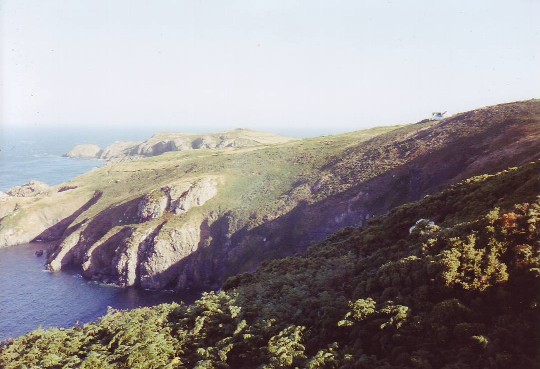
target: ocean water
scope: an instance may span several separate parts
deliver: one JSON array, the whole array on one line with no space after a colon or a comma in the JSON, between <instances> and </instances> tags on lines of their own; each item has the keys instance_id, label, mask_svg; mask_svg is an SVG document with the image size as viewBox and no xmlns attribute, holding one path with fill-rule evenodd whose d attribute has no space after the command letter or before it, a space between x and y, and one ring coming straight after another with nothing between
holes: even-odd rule
<instances>
[{"instance_id":1,"label":"ocean water","mask_svg":"<svg viewBox=\"0 0 540 369\"><path fill-rule=\"evenodd\" d=\"M38 180L51 185L55 185L65 182L94 168L102 166L105 162L98 160L81 160L66 158L62 156L77 144L92 143L104 147L117 140L131 141L148 139L151 135L148 131L139 131L99 130L58 128L56 129L24 129L0 130L0 191L5 191L14 186L25 184L32 180Z\"/></svg>"},{"instance_id":2,"label":"ocean water","mask_svg":"<svg viewBox=\"0 0 540 369\"><path fill-rule=\"evenodd\" d=\"M8 132L4 130L0 136L0 191L5 191L13 187L27 183L32 180L38 180L51 185L56 185L67 181L92 169L103 165L103 161L93 160L77 160L61 157L76 145L89 139L93 141L98 140L73 133L57 131L29 130L13 130Z\"/></svg>"},{"instance_id":3,"label":"ocean water","mask_svg":"<svg viewBox=\"0 0 540 369\"><path fill-rule=\"evenodd\" d=\"M35 243L0 249L0 340L21 335L39 327L69 327L77 322L84 323L94 321L105 314L108 306L118 309L125 309L158 304L163 302L182 301L190 302L196 298L197 293L156 292L133 289L125 289L99 284L83 279L76 270L54 273L47 272L44 267L45 257L38 257L33 253L37 250L47 248L44 244ZM50 131L31 131L1 132L0 141L0 191L5 191L11 187L27 183L31 180L38 180L51 185L59 184L104 164L96 160L78 160L61 157L62 155L78 143L94 143L103 147L118 139L125 140L140 140L151 136L146 132L141 132L122 135L114 132Z\"/></svg>"},{"instance_id":4,"label":"ocean water","mask_svg":"<svg viewBox=\"0 0 540 369\"><path fill-rule=\"evenodd\" d=\"M43 249L45 245L37 243L23 245L0 249L0 340L17 337L39 327L70 327L77 323L86 323L94 321L106 314L108 306L118 309L129 309L144 306L152 306L160 303L178 301L192 302L198 295L193 292L169 292L147 291L131 288L126 289L84 280L76 270L53 273L46 271L44 266L45 256L38 257L34 254L36 250Z\"/></svg>"}]
</instances>

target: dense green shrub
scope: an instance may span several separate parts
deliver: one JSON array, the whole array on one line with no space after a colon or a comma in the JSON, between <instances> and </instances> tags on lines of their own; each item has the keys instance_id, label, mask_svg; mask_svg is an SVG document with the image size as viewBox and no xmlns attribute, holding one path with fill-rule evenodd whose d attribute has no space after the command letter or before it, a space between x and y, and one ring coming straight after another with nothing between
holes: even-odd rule
<instances>
[{"instance_id":1,"label":"dense green shrub","mask_svg":"<svg viewBox=\"0 0 540 369\"><path fill-rule=\"evenodd\" d=\"M365 229L348 228L313 246L305 256L288 258L267 263L256 272L231 278L218 293L206 293L192 305L170 304L129 311L112 311L98 322L70 329L39 330L3 344L0 349L0 368L19 368L353 368L533 368L539 361L540 333L540 233L539 162L491 176L477 177L416 203L403 206L374 221ZM409 228L422 218L434 219L435 225L425 224L409 234Z\"/></svg>"}]
</instances>

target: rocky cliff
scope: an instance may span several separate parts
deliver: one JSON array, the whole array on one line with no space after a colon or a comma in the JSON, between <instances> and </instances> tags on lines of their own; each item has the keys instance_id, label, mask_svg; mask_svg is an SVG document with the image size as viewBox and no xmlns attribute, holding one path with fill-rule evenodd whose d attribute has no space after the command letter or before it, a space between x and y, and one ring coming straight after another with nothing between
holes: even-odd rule
<instances>
[{"instance_id":1,"label":"rocky cliff","mask_svg":"<svg viewBox=\"0 0 540 369\"><path fill-rule=\"evenodd\" d=\"M213 177L205 177L187 182L171 184L148 193L123 210L122 218L131 218L132 222L115 219L117 226L109 223L103 228L94 223L101 221L98 217L92 221L84 221L71 229L49 258L49 269L53 271L61 270L64 265L75 264L81 265L85 276L126 286L140 285L145 288L159 289L168 286L176 276L176 271L170 269L197 249L201 238L201 226L203 219L199 216L192 216L182 222L181 226L177 227L175 222L170 218L175 215L186 214L194 208L202 206L217 194L217 184L220 179ZM103 217L109 217L106 212Z\"/></svg>"},{"instance_id":2,"label":"rocky cliff","mask_svg":"<svg viewBox=\"0 0 540 369\"><path fill-rule=\"evenodd\" d=\"M88 144L78 145L63 156L73 158L98 159L119 161L124 160L155 156L168 152L172 152L189 150L235 148L278 144L293 141L292 138L266 133L253 131L245 129L239 129L222 133L202 135L167 133L161 133L157 134L145 141L126 142L122 141L117 141L102 150L98 145Z\"/></svg>"},{"instance_id":3,"label":"rocky cliff","mask_svg":"<svg viewBox=\"0 0 540 369\"><path fill-rule=\"evenodd\" d=\"M82 176L63 186L50 189L15 205L19 198L9 196L0 203L10 209L0 221L0 246L19 244L22 238L14 236L15 231L37 239L56 240L55 246L49 258L50 270L59 270L68 265L81 266L86 277L122 285L157 289L216 288L227 276L254 269L266 260L304 252L310 244L345 226L362 226L373 216L379 215L400 204L416 200L458 181L477 174L494 172L540 158L540 101L534 100L485 108L460 114L442 121L374 129L336 136L309 139L268 146L174 152L142 160L112 164Z\"/></svg>"}]
</instances>

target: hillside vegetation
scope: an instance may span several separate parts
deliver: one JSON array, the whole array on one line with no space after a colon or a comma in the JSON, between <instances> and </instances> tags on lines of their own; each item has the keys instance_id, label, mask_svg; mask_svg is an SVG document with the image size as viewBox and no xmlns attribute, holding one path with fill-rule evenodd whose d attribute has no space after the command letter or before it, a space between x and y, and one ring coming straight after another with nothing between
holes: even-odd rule
<instances>
[{"instance_id":1,"label":"hillside vegetation","mask_svg":"<svg viewBox=\"0 0 540 369\"><path fill-rule=\"evenodd\" d=\"M111 164L31 197L9 197L0 201L0 248L36 240L52 241L54 245L48 258L49 268L55 271L70 266L81 267L85 277L119 285L156 289L217 289L228 276L253 271L266 260L304 253L310 245L347 226L364 226L368 220L404 203L415 201L470 176L500 171L510 166L518 166L540 158L540 100L532 100L494 106L459 114L439 122L429 121L403 126L377 128L340 135L252 146L170 152L140 160Z\"/></svg>"},{"instance_id":2,"label":"hillside vegetation","mask_svg":"<svg viewBox=\"0 0 540 369\"><path fill-rule=\"evenodd\" d=\"M207 293L192 305L170 304L130 311L112 311L98 322L68 329L39 330L3 344L0 349L0 367L7 368L335 368L534 368L539 361L540 233L540 161L501 172L470 178L442 192L394 209L389 214L371 220L366 228L348 228L311 247L306 255L267 262L255 272L241 274L227 280L221 292Z\"/></svg>"}]
</instances>

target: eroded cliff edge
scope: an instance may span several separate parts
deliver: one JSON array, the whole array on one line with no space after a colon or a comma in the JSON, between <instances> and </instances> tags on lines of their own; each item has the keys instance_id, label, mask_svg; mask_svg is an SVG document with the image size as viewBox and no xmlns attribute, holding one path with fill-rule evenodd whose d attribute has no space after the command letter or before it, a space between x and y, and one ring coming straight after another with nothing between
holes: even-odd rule
<instances>
[{"instance_id":1,"label":"eroded cliff edge","mask_svg":"<svg viewBox=\"0 0 540 369\"><path fill-rule=\"evenodd\" d=\"M176 152L141 160L110 165L24 200L10 196L0 199L1 218L0 223L0 246L7 246L35 239L54 240L56 244L49 258L49 267L55 271L69 265L81 266L86 277L127 286L160 289L164 288L215 287L229 275L254 269L264 261L305 251L309 244L345 226L361 226L372 216L384 213L397 205L414 200L475 174L494 172L540 158L540 104L538 100L500 105L460 114L440 122L426 122L400 127L388 127L335 136L297 141L272 146Z\"/></svg>"}]
</instances>

